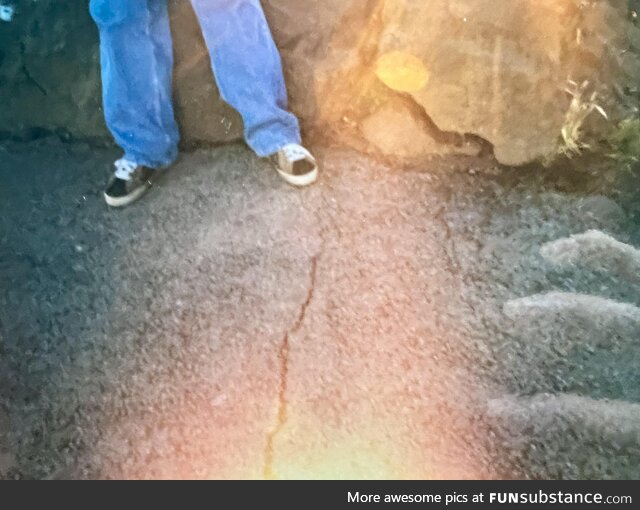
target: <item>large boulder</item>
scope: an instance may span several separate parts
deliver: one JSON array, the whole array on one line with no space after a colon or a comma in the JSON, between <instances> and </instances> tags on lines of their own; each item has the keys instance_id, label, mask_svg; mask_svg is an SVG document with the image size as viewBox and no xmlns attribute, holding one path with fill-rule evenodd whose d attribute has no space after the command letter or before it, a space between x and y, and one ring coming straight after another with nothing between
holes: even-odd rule
<instances>
[{"instance_id":1,"label":"large boulder","mask_svg":"<svg viewBox=\"0 0 640 510\"><path fill-rule=\"evenodd\" d=\"M362 136L372 149L388 155L420 156L427 152L450 152L447 140L465 151L464 137L447 137L442 134L476 135L492 143L499 161L517 166L539 159L550 159L559 152L579 150L589 137L598 137L623 117L637 112L637 88L640 72L637 49L639 34L628 3L614 0L472 0L374 0L354 2L267 0L275 31L290 70L294 106L324 132L333 131ZM425 141L425 133L441 142L434 145ZM295 23L285 13L300 13ZM406 134L416 132L411 146ZM606 122L600 109L610 118Z\"/></svg>"},{"instance_id":2,"label":"large boulder","mask_svg":"<svg viewBox=\"0 0 640 510\"><path fill-rule=\"evenodd\" d=\"M594 120L599 114L596 105L602 107L613 119L624 114L619 93L628 85L635 88L639 78L637 54L630 52L635 34L625 2L618 1L550 0L429 0L385 0L382 12L382 28L377 58L395 51L419 57L428 75L428 81L408 91L441 130L479 135L492 143L497 157L501 162L517 165L552 155L564 146L569 150L579 148L579 123ZM563 129L568 140L560 140ZM583 118L590 111L594 119Z\"/></svg>"},{"instance_id":3,"label":"large boulder","mask_svg":"<svg viewBox=\"0 0 640 510\"><path fill-rule=\"evenodd\" d=\"M15 6L15 15L11 21L0 21L0 135L32 138L43 132L57 132L64 136L93 139L107 138L107 133L100 111L100 84L97 33L88 14L87 2L29 1L8 2L1 0L1 4L11 4Z\"/></svg>"},{"instance_id":4,"label":"large boulder","mask_svg":"<svg viewBox=\"0 0 640 510\"><path fill-rule=\"evenodd\" d=\"M210 59L195 15L188 0L169 0L173 36L175 65L174 74L174 105L180 128L183 145L190 146L206 143L218 144L242 138L242 120L237 112L221 100L211 69Z\"/></svg>"},{"instance_id":5,"label":"large boulder","mask_svg":"<svg viewBox=\"0 0 640 510\"><path fill-rule=\"evenodd\" d=\"M300 116L307 137L331 136L363 149L388 156L416 159L429 153L474 152L465 141L481 138L493 144L496 156L502 163L519 165L579 148L585 135L599 136L636 107L636 84L640 78L637 54L638 35L627 2L612 0L429 0L262 0L283 58L293 111ZM0 23L0 135L30 136L53 131L72 138L109 139L101 115L97 35L84 2L69 2L17 0L17 12L13 21ZM175 90L176 110L185 143L221 143L241 137L242 125L238 115L219 99L197 22L187 0L170 0L176 53ZM610 116L609 122L601 118L600 107Z\"/></svg>"},{"instance_id":6,"label":"large boulder","mask_svg":"<svg viewBox=\"0 0 640 510\"><path fill-rule=\"evenodd\" d=\"M8 136L28 139L41 134L56 133L66 138L90 140L109 140L109 135L104 123L101 104L98 34L88 10L88 1L61 2L53 0L41 0L35 3L30 0L17 2L13 21L0 23L0 136ZM175 110L180 124L184 143L190 145L205 142L219 143L241 138L242 124L237 113L220 100L211 72L208 56L195 16L187 0L170 0L175 56Z\"/></svg>"}]
</instances>

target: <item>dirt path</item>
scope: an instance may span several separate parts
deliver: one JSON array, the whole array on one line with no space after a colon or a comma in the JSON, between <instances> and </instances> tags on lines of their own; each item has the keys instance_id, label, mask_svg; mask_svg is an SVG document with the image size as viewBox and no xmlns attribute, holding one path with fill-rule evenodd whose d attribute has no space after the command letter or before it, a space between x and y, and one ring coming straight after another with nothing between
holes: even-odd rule
<instances>
[{"instance_id":1,"label":"dirt path","mask_svg":"<svg viewBox=\"0 0 640 510\"><path fill-rule=\"evenodd\" d=\"M608 198L557 193L530 179L512 179L488 161L444 159L414 171L395 171L351 152L322 150L324 173L321 184L304 192L290 189L240 145L185 155L142 202L124 211L108 211L99 196L114 153L77 146L42 143L0 146L0 283L0 365L0 475L10 477L261 478L488 478L500 476L639 477L638 419L640 394L637 308L640 301L640 283L628 279L628 268L635 267L628 215ZM578 257L585 267L560 254L577 248L549 244L593 229L611 236L599 240L623 253L617 259ZM611 306L605 316L589 313L594 304L582 295L597 296Z\"/></svg>"}]
</instances>

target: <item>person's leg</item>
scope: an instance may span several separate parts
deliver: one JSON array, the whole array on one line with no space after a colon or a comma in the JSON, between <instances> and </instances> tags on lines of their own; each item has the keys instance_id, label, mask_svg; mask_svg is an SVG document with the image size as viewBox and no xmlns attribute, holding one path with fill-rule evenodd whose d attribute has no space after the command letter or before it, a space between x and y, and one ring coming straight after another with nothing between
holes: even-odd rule
<instances>
[{"instance_id":1,"label":"person's leg","mask_svg":"<svg viewBox=\"0 0 640 510\"><path fill-rule=\"evenodd\" d=\"M300 129L296 117L287 111L287 95L280 56L273 39L259 0L191 0L202 29L203 35L210 53L213 70L222 98L239 112L243 118L246 143L261 157L272 156L288 144L300 144Z\"/></svg>"},{"instance_id":2,"label":"person's leg","mask_svg":"<svg viewBox=\"0 0 640 510\"><path fill-rule=\"evenodd\" d=\"M163 167L172 163L176 159L179 134L172 107L172 75L173 59L171 35L166 0L90 0L91 13L99 28L104 110L106 122L117 143L125 152L125 161L153 168Z\"/></svg>"}]
</instances>

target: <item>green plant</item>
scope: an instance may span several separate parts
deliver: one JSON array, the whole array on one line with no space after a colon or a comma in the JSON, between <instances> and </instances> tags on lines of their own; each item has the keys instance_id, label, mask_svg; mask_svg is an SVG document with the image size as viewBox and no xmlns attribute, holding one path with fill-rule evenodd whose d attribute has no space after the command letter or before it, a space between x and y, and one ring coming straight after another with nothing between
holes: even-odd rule
<instances>
[{"instance_id":1,"label":"green plant","mask_svg":"<svg viewBox=\"0 0 640 510\"><path fill-rule=\"evenodd\" d=\"M640 160L640 118L633 118L623 119L607 138L607 142L611 152L610 156L614 159L626 165L630 165Z\"/></svg>"}]
</instances>

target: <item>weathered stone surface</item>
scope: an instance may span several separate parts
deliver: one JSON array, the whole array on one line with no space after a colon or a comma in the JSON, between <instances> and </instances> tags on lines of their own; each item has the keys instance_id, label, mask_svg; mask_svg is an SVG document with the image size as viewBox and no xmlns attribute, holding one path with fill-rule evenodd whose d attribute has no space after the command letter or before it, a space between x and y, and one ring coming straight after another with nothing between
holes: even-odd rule
<instances>
[{"instance_id":1,"label":"weathered stone surface","mask_svg":"<svg viewBox=\"0 0 640 510\"><path fill-rule=\"evenodd\" d=\"M0 135L31 138L43 132L55 132L64 136L82 139L108 139L109 135L102 117L99 60L98 34L87 8L87 2L64 2L42 1L36 4L24 1L18 4L14 21L0 24ZM242 124L237 112L220 100L211 72L208 55L194 15L189 3L181 0L170 0L175 54L175 110L180 123L183 139L189 144L201 142L225 142L239 138L242 133Z\"/></svg>"},{"instance_id":2,"label":"weathered stone surface","mask_svg":"<svg viewBox=\"0 0 640 510\"><path fill-rule=\"evenodd\" d=\"M401 153L450 152L452 147L429 141L433 133L414 123L410 113L394 110L388 136L381 148L380 131L371 127L388 118L399 95L411 100L442 132L477 135L492 143L499 161L517 165L556 154L564 126L580 127L579 107L589 108L593 91L599 94L594 100L613 117L609 124L592 112L583 130L600 134L627 110L633 98L622 91L635 88L640 77L636 50L640 36L628 13L628 3L605 0L543 0L535 3L527 0L431 0L262 0L283 58L293 111L300 116L306 134L338 135L342 141L386 154ZM0 133L13 135L36 134L41 130L60 131L73 137L107 138L100 110L97 34L84 2L21 1L14 21L0 24L0 100L4 107L0 119ZM176 52L176 109L185 142L224 142L241 136L241 122L237 114L220 101L210 72L209 59L188 0L170 0ZM418 148L409 148L402 133L413 132ZM566 90L570 79L574 81L573 95ZM580 93L582 82L590 84Z\"/></svg>"},{"instance_id":3,"label":"weathered stone surface","mask_svg":"<svg viewBox=\"0 0 640 510\"><path fill-rule=\"evenodd\" d=\"M624 81L622 66L634 67L627 49L627 11L624 2L546 0L535 2L524 0L497 2L493 0L466 1L462 0L439 0L428 2L417 0L386 1L382 14L382 31L378 53L382 55L391 51L403 51L422 59L430 78L426 85L410 93L441 130L477 134L493 143L497 157L501 162L518 165L551 154L556 150L561 131L567 120L571 98L565 91L569 79L581 83L587 79L603 100L613 102L613 88ZM614 104L605 104L608 110L614 109Z\"/></svg>"},{"instance_id":4,"label":"weathered stone surface","mask_svg":"<svg viewBox=\"0 0 640 510\"><path fill-rule=\"evenodd\" d=\"M170 0L169 4L171 12L175 62L174 79L174 107L180 126L182 139L189 145L207 142L221 143L241 138L242 134L242 122L238 113L220 99L216 84L212 74L209 56L196 17L188 1L180 0Z\"/></svg>"},{"instance_id":5,"label":"weathered stone surface","mask_svg":"<svg viewBox=\"0 0 640 510\"><path fill-rule=\"evenodd\" d=\"M562 351L578 346L584 348L590 345L608 345L615 341L635 342L640 332L640 308L632 304L624 303L592 295L562 292L551 292L508 301L504 307L505 315L511 319L518 328L530 332L529 337L533 338L544 347L544 343L553 344L556 349Z\"/></svg>"},{"instance_id":6,"label":"weathered stone surface","mask_svg":"<svg viewBox=\"0 0 640 510\"><path fill-rule=\"evenodd\" d=\"M602 271L620 275L629 280L640 281L640 251L632 246L621 242L601 231L593 230L586 233L565 238L546 244L541 250L542 256L556 266L566 268L581 266L587 266Z\"/></svg>"},{"instance_id":7,"label":"weathered stone surface","mask_svg":"<svg viewBox=\"0 0 640 510\"><path fill-rule=\"evenodd\" d=\"M402 101L393 100L363 121L361 129L366 140L371 144L373 149L385 156L409 161L416 160L433 154L464 153L471 155L478 155L481 149L480 145L470 142L461 142L460 146L449 144L440 143L431 135L429 126L425 126L424 120L418 116Z\"/></svg>"},{"instance_id":8,"label":"weathered stone surface","mask_svg":"<svg viewBox=\"0 0 640 510\"><path fill-rule=\"evenodd\" d=\"M100 84L97 33L89 14L86 2L65 2L43 1L35 3L24 0L17 3L15 18L10 22L0 22L0 134L31 138L41 131L53 131L81 138L102 138L107 136L100 109Z\"/></svg>"}]
</instances>

